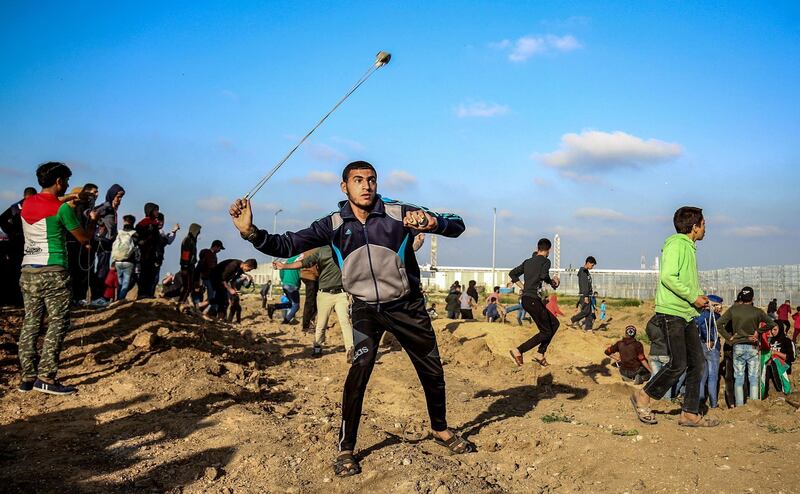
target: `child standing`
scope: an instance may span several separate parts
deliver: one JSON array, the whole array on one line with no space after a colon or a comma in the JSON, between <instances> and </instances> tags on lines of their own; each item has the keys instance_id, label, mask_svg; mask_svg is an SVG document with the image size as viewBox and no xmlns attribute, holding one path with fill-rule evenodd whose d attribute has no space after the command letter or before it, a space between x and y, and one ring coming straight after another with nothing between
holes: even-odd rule
<instances>
[{"instance_id":1,"label":"child standing","mask_svg":"<svg viewBox=\"0 0 800 494\"><path fill-rule=\"evenodd\" d=\"M600 319L603 323L606 319L606 301L602 299L600 306Z\"/></svg>"},{"instance_id":2,"label":"child standing","mask_svg":"<svg viewBox=\"0 0 800 494\"><path fill-rule=\"evenodd\" d=\"M792 342L796 344L798 335L800 334L800 306L796 306L796 311L792 317L794 321L794 327L792 339Z\"/></svg>"}]
</instances>

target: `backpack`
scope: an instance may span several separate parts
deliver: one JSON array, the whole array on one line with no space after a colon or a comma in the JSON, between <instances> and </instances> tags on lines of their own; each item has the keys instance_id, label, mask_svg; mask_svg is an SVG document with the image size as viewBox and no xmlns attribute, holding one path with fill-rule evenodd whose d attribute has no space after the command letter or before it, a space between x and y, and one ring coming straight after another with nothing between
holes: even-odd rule
<instances>
[{"instance_id":1,"label":"backpack","mask_svg":"<svg viewBox=\"0 0 800 494\"><path fill-rule=\"evenodd\" d=\"M117 237L113 243L111 253L113 261L121 262L130 260L134 251L135 246L133 238L135 231L127 231L123 230L118 232Z\"/></svg>"}]
</instances>

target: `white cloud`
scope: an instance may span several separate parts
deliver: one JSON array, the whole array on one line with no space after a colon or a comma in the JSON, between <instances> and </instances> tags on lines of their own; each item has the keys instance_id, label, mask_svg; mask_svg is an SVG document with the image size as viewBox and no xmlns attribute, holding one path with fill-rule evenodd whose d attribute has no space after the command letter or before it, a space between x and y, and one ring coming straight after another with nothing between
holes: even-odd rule
<instances>
[{"instance_id":1,"label":"white cloud","mask_svg":"<svg viewBox=\"0 0 800 494\"><path fill-rule=\"evenodd\" d=\"M455 113L459 118L480 117L493 117L507 114L510 110L508 106L495 103L485 102L472 102L467 104L463 103L458 105L455 109Z\"/></svg>"},{"instance_id":2,"label":"white cloud","mask_svg":"<svg viewBox=\"0 0 800 494\"><path fill-rule=\"evenodd\" d=\"M338 150L326 144L309 142L307 141L304 145L304 150L308 156L315 160L325 162L340 162L345 160L345 155Z\"/></svg>"},{"instance_id":3,"label":"white cloud","mask_svg":"<svg viewBox=\"0 0 800 494\"><path fill-rule=\"evenodd\" d=\"M512 211L504 209L500 209L502 210L497 211L497 217L503 219L510 219L515 217L515 215Z\"/></svg>"},{"instance_id":4,"label":"white cloud","mask_svg":"<svg viewBox=\"0 0 800 494\"><path fill-rule=\"evenodd\" d=\"M538 186L543 187L548 187L551 185L549 181L543 178L539 177L535 177L533 180L533 183Z\"/></svg>"},{"instance_id":5,"label":"white cloud","mask_svg":"<svg viewBox=\"0 0 800 494\"><path fill-rule=\"evenodd\" d=\"M586 208L580 208L574 212L574 218L585 219L599 219L610 220L629 221L632 219L621 212L607 208L593 208L590 207Z\"/></svg>"},{"instance_id":6,"label":"white cloud","mask_svg":"<svg viewBox=\"0 0 800 494\"><path fill-rule=\"evenodd\" d=\"M9 190L2 190L0 193L0 200L7 201L13 201L18 200L22 198L20 193ZM6 206L1 206L4 207Z\"/></svg>"},{"instance_id":7,"label":"white cloud","mask_svg":"<svg viewBox=\"0 0 800 494\"><path fill-rule=\"evenodd\" d=\"M549 34L545 35L527 35L519 38L513 42L506 39L488 44L492 48L503 51L508 51L508 59L513 62L518 63L524 62L534 56L550 52L567 52L582 48L582 44L573 36L568 34L563 36Z\"/></svg>"},{"instance_id":8,"label":"white cloud","mask_svg":"<svg viewBox=\"0 0 800 494\"><path fill-rule=\"evenodd\" d=\"M321 171L311 171L304 177L300 178L296 178L292 180L295 183L310 183L328 185L340 183L340 177L331 172Z\"/></svg>"},{"instance_id":9,"label":"white cloud","mask_svg":"<svg viewBox=\"0 0 800 494\"><path fill-rule=\"evenodd\" d=\"M212 196L205 198L199 199L195 201L195 204L198 209L205 211L218 211L227 210L232 202L224 197L220 196Z\"/></svg>"},{"instance_id":10,"label":"white cloud","mask_svg":"<svg viewBox=\"0 0 800 494\"><path fill-rule=\"evenodd\" d=\"M750 226L745 226L732 228L728 229L727 233L732 236L746 238L753 238L775 236L781 236L785 234L783 230L776 226L772 225L754 225Z\"/></svg>"},{"instance_id":11,"label":"white cloud","mask_svg":"<svg viewBox=\"0 0 800 494\"><path fill-rule=\"evenodd\" d=\"M398 191L405 190L417 185L417 178L408 172L401 170L394 170L389 173L388 178L379 182L384 187Z\"/></svg>"},{"instance_id":12,"label":"white cloud","mask_svg":"<svg viewBox=\"0 0 800 494\"><path fill-rule=\"evenodd\" d=\"M661 163L680 156L684 151L678 143L671 143L655 139L643 139L621 131L607 132L589 130L579 134L571 133L562 136L559 150L532 156L548 166L563 170L597 170L619 168L633 168Z\"/></svg>"}]
</instances>

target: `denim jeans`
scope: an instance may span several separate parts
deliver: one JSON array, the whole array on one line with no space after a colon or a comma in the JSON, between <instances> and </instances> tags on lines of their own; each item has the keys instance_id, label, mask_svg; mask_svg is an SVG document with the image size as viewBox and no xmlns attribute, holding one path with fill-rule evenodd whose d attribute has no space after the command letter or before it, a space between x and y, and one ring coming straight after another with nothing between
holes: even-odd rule
<instances>
[{"instance_id":1,"label":"denim jeans","mask_svg":"<svg viewBox=\"0 0 800 494\"><path fill-rule=\"evenodd\" d=\"M735 402L737 407L744 405L744 383L745 371L747 371L749 386L749 400L759 400L759 384L760 380L759 371L759 350L754 345L748 344L735 344L733 348L734 382Z\"/></svg>"},{"instance_id":2,"label":"denim jeans","mask_svg":"<svg viewBox=\"0 0 800 494\"><path fill-rule=\"evenodd\" d=\"M522 305L523 304L515 304L506 308L506 314L517 311L517 320L520 327L522 324L525 313L526 313Z\"/></svg>"},{"instance_id":3,"label":"denim jeans","mask_svg":"<svg viewBox=\"0 0 800 494\"><path fill-rule=\"evenodd\" d=\"M288 309L290 310L285 315L284 320L288 322L293 320L295 314L299 311L300 305L300 295L299 286L283 285L283 290L286 296L289 300L289 302L274 305L275 310Z\"/></svg>"},{"instance_id":4,"label":"denim jeans","mask_svg":"<svg viewBox=\"0 0 800 494\"><path fill-rule=\"evenodd\" d=\"M132 262L122 261L114 262L117 273L118 281L118 287L117 300L124 300L129 290L131 283L131 278L133 273L134 265Z\"/></svg>"},{"instance_id":5,"label":"denim jeans","mask_svg":"<svg viewBox=\"0 0 800 494\"><path fill-rule=\"evenodd\" d=\"M685 412L695 414L699 413L699 391L702 374L705 363L698 329L693 320L687 321L681 317L657 313L648 324L652 323L661 331L667 346L670 358L669 362L656 373L642 389L652 398L660 400L679 379L685 370L687 375L685 384L686 390L682 408Z\"/></svg>"},{"instance_id":6,"label":"denim jeans","mask_svg":"<svg viewBox=\"0 0 800 494\"><path fill-rule=\"evenodd\" d=\"M718 408L718 387L720 360L720 348L714 348L710 349L703 343L703 348L705 359L705 366L701 380L700 393L700 400L703 402L708 389L709 405L710 408Z\"/></svg>"},{"instance_id":7,"label":"denim jeans","mask_svg":"<svg viewBox=\"0 0 800 494\"><path fill-rule=\"evenodd\" d=\"M650 364L654 375L660 371L670 360L669 356L661 356L651 355L649 358ZM672 392L670 387L664 394L661 399L668 400L672 400Z\"/></svg>"}]
</instances>

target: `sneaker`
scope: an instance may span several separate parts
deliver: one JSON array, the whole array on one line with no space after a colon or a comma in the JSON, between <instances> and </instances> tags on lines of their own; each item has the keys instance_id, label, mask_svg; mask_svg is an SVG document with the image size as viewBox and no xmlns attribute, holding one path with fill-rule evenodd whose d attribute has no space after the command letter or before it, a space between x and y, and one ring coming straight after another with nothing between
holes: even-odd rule
<instances>
[{"instance_id":1,"label":"sneaker","mask_svg":"<svg viewBox=\"0 0 800 494\"><path fill-rule=\"evenodd\" d=\"M19 392L30 392L33 388L35 381L36 380L22 380L17 388Z\"/></svg>"},{"instance_id":2,"label":"sneaker","mask_svg":"<svg viewBox=\"0 0 800 494\"><path fill-rule=\"evenodd\" d=\"M317 346L313 346L312 349L312 357L317 358L321 357L322 355L322 347Z\"/></svg>"},{"instance_id":3,"label":"sneaker","mask_svg":"<svg viewBox=\"0 0 800 494\"><path fill-rule=\"evenodd\" d=\"M52 384L37 379L32 386L33 390L44 393L56 395L69 395L77 392L77 388L72 386L64 385L55 380Z\"/></svg>"},{"instance_id":4,"label":"sneaker","mask_svg":"<svg viewBox=\"0 0 800 494\"><path fill-rule=\"evenodd\" d=\"M270 320L273 319L273 316L276 309L275 308L273 304L268 304L267 309L268 317Z\"/></svg>"}]
</instances>

